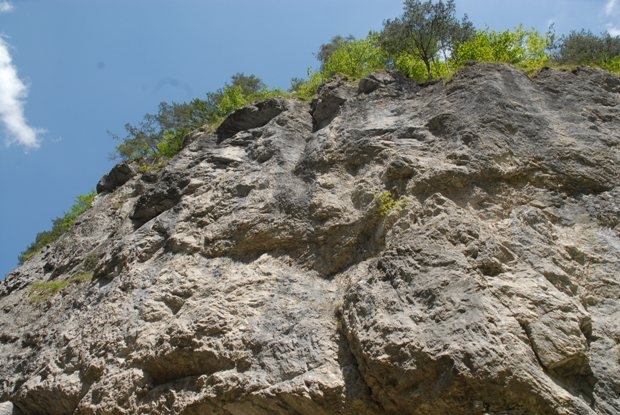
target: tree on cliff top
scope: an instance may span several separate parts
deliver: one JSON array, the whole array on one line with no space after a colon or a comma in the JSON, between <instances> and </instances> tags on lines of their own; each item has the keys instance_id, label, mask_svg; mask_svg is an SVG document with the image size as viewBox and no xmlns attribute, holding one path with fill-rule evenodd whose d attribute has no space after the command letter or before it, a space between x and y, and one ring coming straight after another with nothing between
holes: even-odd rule
<instances>
[{"instance_id":1,"label":"tree on cliff top","mask_svg":"<svg viewBox=\"0 0 620 415\"><path fill-rule=\"evenodd\" d=\"M339 35L336 35L327 43L322 44L316 54L316 58L321 62L321 67L324 68L324 67L333 53L344 45L348 44L355 41L355 38L351 35L347 36L346 38Z\"/></svg>"},{"instance_id":2,"label":"tree on cliff top","mask_svg":"<svg viewBox=\"0 0 620 415\"><path fill-rule=\"evenodd\" d=\"M422 60L426 68L428 79L433 78L432 65L438 57L440 51L444 52L444 58L450 57L454 58L458 45L472 37L475 33L473 25L465 15L460 22L455 16L455 0L439 1L404 0L404 12L401 17L385 21L383 31L380 38L381 45L389 54L395 57L407 53Z\"/></svg>"},{"instance_id":3,"label":"tree on cliff top","mask_svg":"<svg viewBox=\"0 0 620 415\"><path fill-rule=\"evenodd\" d=\"M571 31L568 36L563 36L560 42L556 55L555 60L561 64L597 65L616 72L620 66L620 36L612 36L607 33L598 36L589 31L582 30L580 31Z\"/></svg>"},{"instance_id":4,"label":"tree on cliff top","mask_svg":"<svg viewBox=\"0 0 620 415\"><path fill-rule=\"evenodd\" d=\"M111 134L120 141L116 148L117 156L124 160L131 160L156 161L174 156L181 149L184 138L189 132L206 124L216 125L220 122L231 112L250 102L283 94L279 89L270 90L257 75L238 73L231 76L231 82L215 92L209 92L206 99L197 98L187 103L160 103L158 112L154 114L146 114L143 119L137 125L125 124L126 136L122 138Z\"/></svg>"}]
</instances>

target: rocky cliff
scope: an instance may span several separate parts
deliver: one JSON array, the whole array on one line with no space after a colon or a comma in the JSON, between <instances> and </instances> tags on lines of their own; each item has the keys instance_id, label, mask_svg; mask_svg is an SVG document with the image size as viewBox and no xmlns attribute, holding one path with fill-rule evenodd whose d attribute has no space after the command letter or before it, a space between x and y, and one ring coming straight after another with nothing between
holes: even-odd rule
<instances>
[{"instance_id":1,"label":"rocky cliff","mask_svg":"<svg viewBox=\"0 0 620 415\"><path fill-rule=\"evenodd\" d=\"M140 173L133 165L120 164L101 180L95 205L59 240L5 278L0 287L0 414L207 414L236 415L301 414L620 414L620 78L598 69L544 70L532 78L509 66L482 64L468 67L448 82L419 86L392 73L377 73L357 83L337 78L323 87L312 105L278 98L233 113L214 134L199 130L189 136L181 153L162 169Z\"/></svg>"}]
</instances>

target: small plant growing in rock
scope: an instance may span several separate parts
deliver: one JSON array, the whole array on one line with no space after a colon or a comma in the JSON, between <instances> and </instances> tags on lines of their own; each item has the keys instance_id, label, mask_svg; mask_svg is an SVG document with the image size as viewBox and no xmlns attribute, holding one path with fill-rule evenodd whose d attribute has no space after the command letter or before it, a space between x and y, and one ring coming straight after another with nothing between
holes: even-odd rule
<instances>
[{"instance_id":1,"label":"small plant growing in rock","mask_svg":"<svg viewBox=\"0 0 620 415\"><path fill-rule=\"evenodd\" d=\"M379 204L379 210L382 216L384 217L394 210L400 211L406 202L406 200L402 198L395 199L393 194L389 191L385 191L377 197Z\"/></svg>"},{"instance_id":2,"label":"small plant growing in rock","mask_svg":"<svg viewBox=\"0 0 620 415\"><path fill-rule=\"evenodd\" d=\"M72 284L77 284L92 280L93 275L92 272L85 272L83 273L77 274L65 280L45 281L41 281L32 283L29 286L30 295L29 296L31 301L38 302L48 299Z\"/></svg>"},{"instance_id":3,"label":"small plant growing in rock","mask_svg":"<svg viewBox=\"0 0 620 415\"><path fill-rule=\"evenodd\" d=\"M122 199L118 198L118 199L113 200L110 205L112 210L117 211L122 208L122 207L124 203Z\"/></svg>"},{"instance_id":4,"label":"small plant growing in rock","mask_svg":"<svg viewBox=\"0 0 620 415\"><path fill-rule=\"evenodd\" d=\"M23 252L19 256L19 263L22 264L40 252L48 245L54 242L67 232L76 220L85 212L91 208L97 193L93 191L89 193L77 196L76 203L61 217L57 218L52 221L53 225L51 230L38 233L34 242Z\"/></svg>"},{"instance_id":5,"label":"small plant growing in rock","mask_svg":"<svg viewBox=\"0 0 620 415\"><path fill-rule=\"evenodd\" d=\"M98 257L96 253L89 253L85 258L82 264L82 268L87 272L91 272L94 270L98 263Z\"/></svg>"}]
</instances>

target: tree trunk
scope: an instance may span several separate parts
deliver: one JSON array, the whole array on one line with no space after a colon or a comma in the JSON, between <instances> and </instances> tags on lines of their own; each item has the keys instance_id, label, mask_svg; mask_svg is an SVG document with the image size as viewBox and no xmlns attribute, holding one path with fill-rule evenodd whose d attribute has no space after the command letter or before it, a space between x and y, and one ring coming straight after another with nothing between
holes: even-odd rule
<instances>
[{"instance_id":1,"label":"tree trunk","mask_svg":"<svg viewBox=\"0 0 620 415\"><path fill-rule=\"evenodd\" d=\"M432 74L430 60L427 58L423 60L427 70L427 80L431 80L432 78Z\"/></svg>"}]
</instances>

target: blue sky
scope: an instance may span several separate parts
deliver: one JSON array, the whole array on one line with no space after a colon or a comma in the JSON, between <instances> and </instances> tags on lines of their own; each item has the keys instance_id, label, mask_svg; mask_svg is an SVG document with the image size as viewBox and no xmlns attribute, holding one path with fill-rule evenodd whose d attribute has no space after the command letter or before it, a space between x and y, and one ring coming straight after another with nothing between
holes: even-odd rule
<instances>
[{"instance_id":1,"label":"blue sky","mask_svg":"<svg viewBox=\"0 0 620 415\"><path fill-rule=\"evenodd\" d=\"M70 208L78 194L89 192L114 163L108 156L113 152L115 143L107 132L122 134L124 123L137 123L145 113L155 112L160 101L186 101L222 87L235 72L254 73L271 87L289 88L291 78L305 76L307 69L317 65L314 55L320 45L336 34L363 37L370 30L380 30L383 20L401 15L403 0L17 0L0 0L0 216L0 279L17 265L17 255L33 241L37 233L50 228L52 220ZM587 28L598 34L606 30L615 35L620 34L620 0L456 0L458 14L467 13L476 26L502 30L521 24L544 32L550 22L555 22L556 31L561 34L573 29Z\"/></svg>"}]
</instances>

